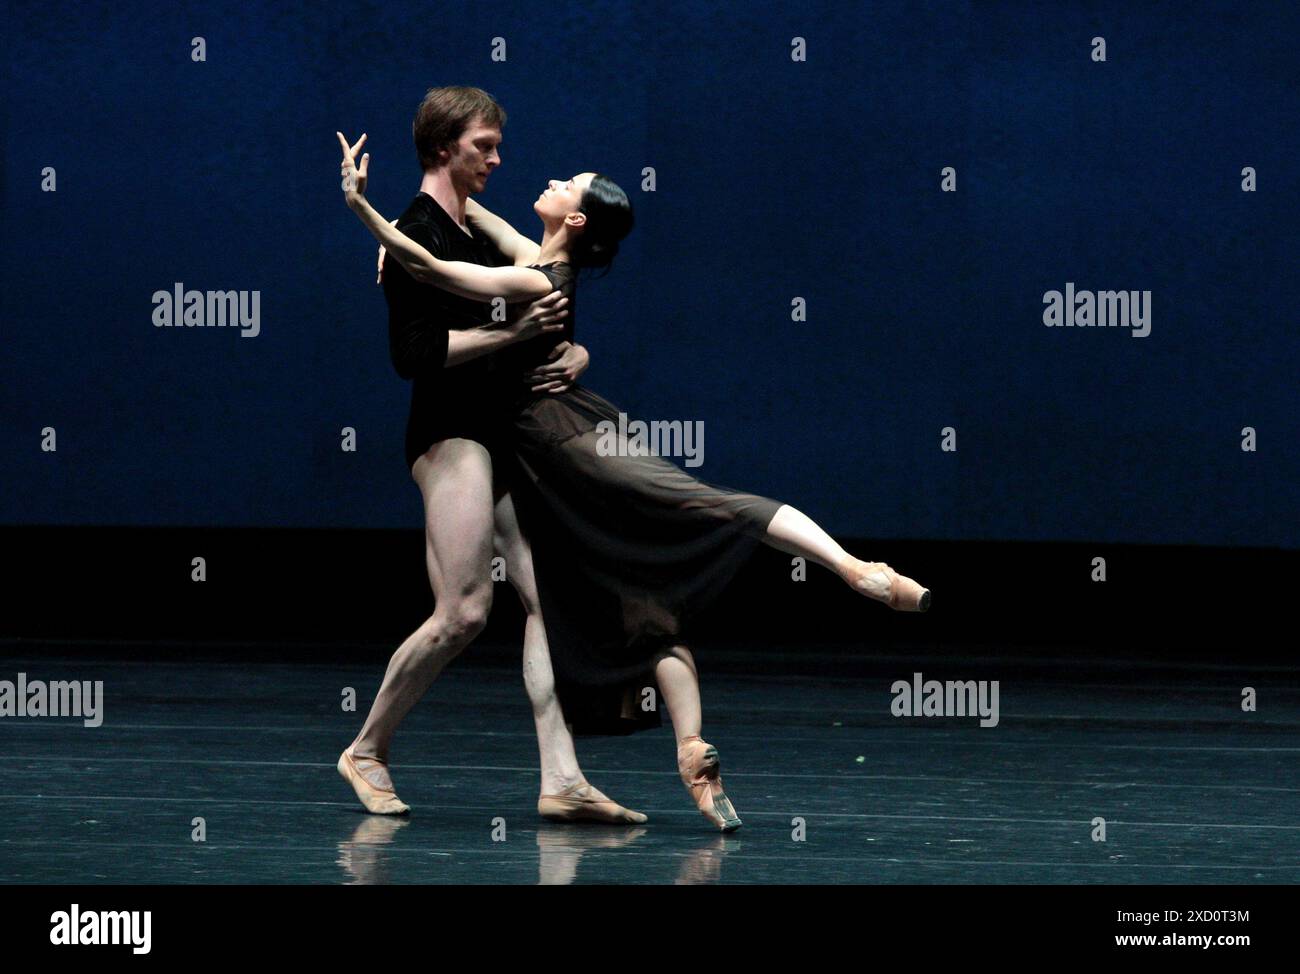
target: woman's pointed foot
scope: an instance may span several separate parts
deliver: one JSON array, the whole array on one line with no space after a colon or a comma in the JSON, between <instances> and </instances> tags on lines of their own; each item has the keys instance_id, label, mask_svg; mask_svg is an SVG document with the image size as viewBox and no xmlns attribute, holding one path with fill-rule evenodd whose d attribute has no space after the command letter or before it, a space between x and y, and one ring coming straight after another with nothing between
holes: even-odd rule
<instances>
[{"instance_id":1,"label":"woman's pointed foot","mask_svg":"<svg viewBox=\"0 0 1300 974\"><path fill-rule=\"evenodd\" d=\"M399 815L408 813L411 808L396 796L388 772L386 763L378 758L366 756L354 756L352 744L341 754L337 766L340 775L349 783L368 812L385 815Z\"/></svg>"},{"instance_id":2,"label":"woman's pointed foot","mask_svg":"<svg viewBox=\"0 0 1300 974\"><path fill-rule=\"evenodd\" d=\"M720 777L720 762L717 749L697 736L679 740L678 749L678 766L681 777L698 809L714 826L724 832L730 832L741 827L742 823L730 801L725 794Z\"/></svg>"},{"instance_id":3,"label":"woman's pointed foot","mask_svg":"<svg viewBox=\"0 0 1300 974\"><path fill-rule=\"evenodd\" d=\"M648 817L642 813L629 809L610 799L593 786L584 780L566 788L557 794L542 794L538 801L538 811L541 816L551 821L564 822L585 821L620 825L645 823Z\"/></svg>"},{"instance_id":4,"label":"woman's pointed foot","mask_svg":"<svg viewBox=\"0 0 1300 974\"><path fill-rule=\"evenodd\" d=\"M858 592L871 598L884 602L893 609L903 611L924 612L929 610L931 599L931 592L911 578L897 573L886 563L866 562L849 556L844 572L845 580Z\"/></svg>"}]
</instances>

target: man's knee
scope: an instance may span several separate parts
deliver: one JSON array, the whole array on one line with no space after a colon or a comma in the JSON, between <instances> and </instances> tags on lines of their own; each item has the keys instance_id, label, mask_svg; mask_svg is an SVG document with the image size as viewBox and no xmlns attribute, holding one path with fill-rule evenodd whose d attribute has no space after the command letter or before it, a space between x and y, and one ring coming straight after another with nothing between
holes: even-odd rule
<instances>
[{"instance_id":1,"label":"man's knee","mask_svg":"<svg viewBox=\"0 0 1300 974\"><path fill-rule=\"evenodd\" d=\"M455 597L447 607L447 619L449 628L457 638L467 642L477 636L486 625L491 609L493 594L492 585L487 583Z\"/></svg>"},{"instance_id":2,"label":"man's knee","mask_svg":"<svg viewBox=\"0 0 1300 974\"><path fill-rule=\"evenodd\" d=\"M439 603L434 613L423 626L426 648L431 651L442 651L457 654L482 631L486 624L492 604L492 589L490 584L455 596L445 596Z\"/></svg>"}]
</instances>

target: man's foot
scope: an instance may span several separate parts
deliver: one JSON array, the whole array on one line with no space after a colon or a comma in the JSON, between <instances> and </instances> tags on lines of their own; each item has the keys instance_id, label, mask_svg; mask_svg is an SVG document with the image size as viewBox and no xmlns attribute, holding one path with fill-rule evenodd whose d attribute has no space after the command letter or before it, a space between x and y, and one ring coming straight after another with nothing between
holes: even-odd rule
<instances>
[{"instance_id":1,"label":"man's foot","mask_svg":"<svg viewBox=\"0 0 1300 974\"><path fill-rule=\"evenodd\" d=\"M623 825L645 823L648 817L641 813L624 807L610 799L584 780L553 795L541 794L538 803L538 811L541 816L551 821L569 822L584 821Z\"/></svg>"},{"instance_id":2,"label":"man's foot","mask_svg":"<svg viewBox=\"0 0 1300 974\"><path fill-rule=\"evenodd\" d=\"M397 797L385 762L376 757L355 756L353 752L355 745L351 745L341 754L337 766L340 775L351 785L367 811L375 814L394 815L407 814L411 809Z\"/></svg>"}]
</instances>

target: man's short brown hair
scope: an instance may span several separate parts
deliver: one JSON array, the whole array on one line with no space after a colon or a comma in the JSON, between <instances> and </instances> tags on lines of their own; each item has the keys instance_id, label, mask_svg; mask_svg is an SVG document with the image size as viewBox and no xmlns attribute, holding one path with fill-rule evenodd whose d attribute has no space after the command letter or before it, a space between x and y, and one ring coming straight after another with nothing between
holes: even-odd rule
<instances>
[{"instance_id":1,"label":"man's short brown hair","mask_svg":"<svg viewBox=\"0 0 1300 974\"><path fill-rule=\"evenodd\" d=\"M418 108L413 124L413 136L422 169L427 170L440 166L438 152L456 143L473 120L478 119L485 125L503 127L506 120L506 112L488 93L476 87L460 86L448 86L429 89Z\"/></svg>"}]
</instances>

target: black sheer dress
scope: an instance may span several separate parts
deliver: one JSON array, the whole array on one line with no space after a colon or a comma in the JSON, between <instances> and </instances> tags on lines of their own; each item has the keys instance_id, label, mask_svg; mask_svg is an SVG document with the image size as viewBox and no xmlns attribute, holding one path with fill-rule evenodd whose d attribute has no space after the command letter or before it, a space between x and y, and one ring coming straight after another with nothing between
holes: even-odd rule
<instances>
[{"instance_id":1,"label":"black sheer dress","mask_svg":"<svg viewBox=\"0 0 1300 974\"><path fill-rule=\"evenodd\" d=\"M652 686L655 654L678 643L688 643L690 620L723 589L761 540L779 502L698 481L663 456L626 456L626 448L608 456L611 437L597 426L606 420L618 428L619 408L577 384L564 394L515 393L511 447L497 461L503 465L524 534L533 549L535 573L560 702L576 733L626 733L660 724L658 709L644 710L644 688ZM558 340L550 334L511 349L504 374L513 376L542 361ZM575 270L565 263L536 266L569 296L571 312L563 339L573 340Z\"/></svg>"}]
</instances>

